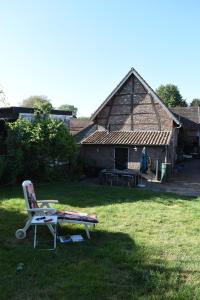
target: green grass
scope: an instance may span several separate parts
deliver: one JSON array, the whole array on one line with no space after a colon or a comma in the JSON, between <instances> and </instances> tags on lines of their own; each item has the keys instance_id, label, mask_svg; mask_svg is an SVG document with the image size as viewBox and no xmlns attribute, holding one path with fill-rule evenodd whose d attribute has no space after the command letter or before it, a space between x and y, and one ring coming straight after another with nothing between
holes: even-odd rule
<instances>
[{"instance_id":1,"label":"green grass","mask_svg":"<svg viewBox=\"0 0 200 300\"><path fill-rule=\"evenodd\" d=\"M57 207L97 213L100 223L92 232L92 239L82 243L66 244L58 244L56 252L52 252L38 248L33 249L33 232L29 229L26 240L16 240L14 234L17 228L23 227L26 216L21 186L1 188L0 201L0 299L62 299L101 300L108 299L112 300L123 299L200 299L200 198L184 198L170 194L160 194L141 190L116 187L101 186L84 183L57 183L36 185L38 199L58 199L61 203ZM59 229L61 234L81 234L85 236L85 232L81 226L64 225ZM39 227L38 238L49 244L51 237L46 229ZM24 270L17 273L16 268L19 261L24 263Z\"/></svg>"}]
</instances>

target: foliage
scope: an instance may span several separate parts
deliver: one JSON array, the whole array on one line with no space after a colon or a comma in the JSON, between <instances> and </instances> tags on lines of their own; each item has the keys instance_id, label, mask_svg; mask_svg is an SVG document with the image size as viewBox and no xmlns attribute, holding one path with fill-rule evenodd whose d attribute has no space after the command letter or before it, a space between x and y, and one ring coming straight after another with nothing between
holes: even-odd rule
<instances>
[{"instance_id":1,"label":"foliage","mask_svg":"<svg viewBox=\"0 0 200 300\"><path fill-rule=\"evenodd\" d=\"M6 160L4 156L2 156L4 155L0 156L0 179L5 169L6 165Z\"/></svg>"},{"instance_id":2,"label":"foliage","mask_svg":"<svg viewBox=\"0 0 200 300\"><path fill-rule=\"evenodd\" d=\"M34 106L34 113L36 117L40 119L41 118L49 118L49 117L52 107L51 103L47 101L48 102L36 102Z\"/></svg>"},{"instance_id":3,"label":"foliage","mask_svg":"<svg viewBox=\"0 0 200 300\"><path fill-rule=\"evenodd\" d=\"M177 86L176 86L172 84L168 84L166 85L161 85L157 88L156 93L165 104L168 107L183 106L187 106L187 102L183 99Z\"/></svg>"},{"instance_id":4,"label":"foliage","mask_svg":"<svg viewBox=\"0 0 200 300\"><path fill-rule=\"evenodd\" d=\"M96 212L100 222L91 233L91 239L80 243L57 244L57 249L54 253L50 251L41 251L40 248L50 248L52 244L51 235L46 226L38 228L38 239L39 243L36 249L33 248L33 230L28 230L26 239L22 240L15 239L14 232L25 224L24 204L21 185L10 188L1 188L0 199L0 207L1 223L0 238L1 242L0 253L1 266L0 271L0 280L1 299L33 299L50 299L105 300L118 299L129 300L133 299L148 300L179 300L200 299L199 277L200 267L199 257L200 241L198 237L200 228L199 210L200 198L186 198L168 193L165 194L136 189L132 190L125 187L113 187L79 182L57 182L53 184L35 185L38 199L59 199L59 203L55 208L86 212L91 213ZM66 225L58 227L58 235L81 234L85 238L84 227L79 225ZM16 274L16 267L20 262L24 263L24 269Z\"/></svg>"},{"instance_id":5,"label":"foliage","mask_svg":"<svg viewBox=\"0 0 200 300\"><path fill-rule=\"evenodd\" d=\"M77 115L78 108L77 108L73 105L68 104L64 104L58 107L59 111L60 110L72 111L74 117L75 116Z\"/></svg>"},{"instance_id":6,"label":"foliage","mask_svg":"<svg viewBox=\"0 0 200 300\"><path fill-rule=\"evenodd\" d=\"M200 106L200 99L199 98L195 98L195 100L194 98L190 104L191 107L195 107Z\"/></svg>"},{"instance_id":7,"label":"foliage","mask_svg":"<svg viewBox=\"0 0 200 300\"><path fill-rule=\"evenodd\" d=\"M9 157L6 174L4 174L4 178L9 178L9 181L12 182L26 178L34 178L38 180L55 178L66 175L67 170L67 166L74 158L76 151L76 146L72 136L69 133L64 124L60 121L50 118L47 112L49 108L47 103L44 103L43 107L39 106L35 111L36 116L33 122L30 122L25 119L21 118L14 122L7 124L8 133L6 143Z\"/></svg>"},{"instance_id":8,"label":"foliage","mask_svg":"<svg viewBox=\"0 0 200 300\"><path fill-rule=\"evenodd\" d=\"M23 100L21 104L21 106L25 107L29 107L32 108L38 105L47 104L51 105L51 109L52 108L51 101L46 97L48 96L38 95L34 95L29 97L28 98Z\"/></svg>"}]
</instances>

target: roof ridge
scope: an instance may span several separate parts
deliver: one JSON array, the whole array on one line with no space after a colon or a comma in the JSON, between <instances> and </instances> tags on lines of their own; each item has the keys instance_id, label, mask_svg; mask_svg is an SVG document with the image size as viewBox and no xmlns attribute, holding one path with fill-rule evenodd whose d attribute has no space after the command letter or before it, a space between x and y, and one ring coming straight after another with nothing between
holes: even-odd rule
<instances>
[{"instance_id":1,"label":"roof ridge","mask_svg":"<svg viewBox=\"0 0 200 300\"><path fill-rule=\"evenodd\" d=\"M115 130L111 131L105 130L95 130L94 134L96 132L103 132L112 133L116 132L114 133L118 132L116 133L120 132L124 133L131 132L129 133L140 132L154 132L152 133L158 132L162 132L160 133L167 132L172 132L172 130Z\"/></svg>"}]
</instances>

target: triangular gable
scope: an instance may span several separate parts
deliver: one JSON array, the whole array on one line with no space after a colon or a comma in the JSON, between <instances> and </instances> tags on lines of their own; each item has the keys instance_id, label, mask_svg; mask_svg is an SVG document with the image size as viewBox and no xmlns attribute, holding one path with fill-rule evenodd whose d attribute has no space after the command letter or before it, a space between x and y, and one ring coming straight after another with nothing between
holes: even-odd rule
<instances>
[{"instance_id":1,"label":"triangular gable","mask_svg":"<svg viewBox=\"0 0 200 300\"><path fill-rule=\"evenodd\" d=\"M93 121L100 112L112 98L122 87L129 78L133 75L139 80L146 90L148 94L150 94L161 106L166 112L169 116L176 124L180 125L180 123L179 121L166 106L161 100L158 96L154 91L147 83L139 74L134 68L131 68L131 69L127 74L116 87L112 92L100 106L93 114L91 117L91 121L92 119Z\"/></svg>"}]
</instances>

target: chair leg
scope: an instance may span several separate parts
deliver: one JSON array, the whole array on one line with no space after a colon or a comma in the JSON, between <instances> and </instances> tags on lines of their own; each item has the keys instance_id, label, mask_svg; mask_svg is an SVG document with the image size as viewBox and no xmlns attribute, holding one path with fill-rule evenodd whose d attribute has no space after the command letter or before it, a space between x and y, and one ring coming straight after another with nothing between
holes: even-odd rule
<instances>
[{"instance_id":1,"label":"chair leg","mask_svg":"<svg viewBox=\"0 0 200 300\"><path fill-rule=\"evenodd\" d=\"M30 226L32 219L28 219L23 229L24 231L28 231L27 230Z\"/></svg>"},{"instance_id":2,"label":"chair leg","mask_svg":"<svg viewBox=\"0 0 200 300\"><path fill-rule=\"evenodd\" d=\"M54 240L54 251L56 248L57 234L57 224L54 225L54 228L52 224L47 224L48 227L50 231L53 236Z\"/></svg>"},{"instance_id":3,"label":"chair leg","mask_svg":"<svg viewBox=\"0 0 200 300\"><path fill-rule=\"evenodd\" d=\"M90 235L89 230L87 225L85 223L85 229L87 236L88 239L90 239Z\"/></svg>"}]
</instances>

